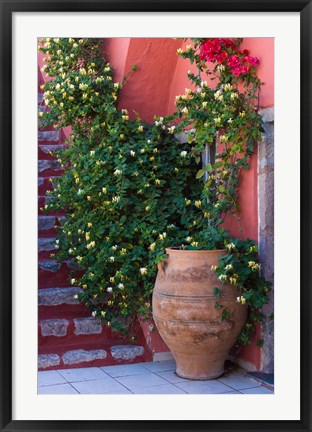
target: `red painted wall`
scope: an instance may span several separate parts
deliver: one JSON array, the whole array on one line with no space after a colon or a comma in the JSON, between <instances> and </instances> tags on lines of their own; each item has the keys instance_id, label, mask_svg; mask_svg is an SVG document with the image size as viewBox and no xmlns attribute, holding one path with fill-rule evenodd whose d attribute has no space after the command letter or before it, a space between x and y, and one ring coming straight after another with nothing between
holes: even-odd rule
<instances>
[{"instance_id":1,"label":"red painted wall","mask_svg":"<svg viewBox=\"0 0 312 432\"><path fill-rule=\"evenodd\" d=\"M113 39L109 39L105 45L104 51L106 52L115 71L114 78L120 82L125 75L127 80L122 89L119 108L127 108L131 118L135 118L137 112L144 121L152 122L155 115L163 115L168 113L168 103L178 58L175 52L182 42L167 38L132 38L129 43L127 56L124 59L124 54L125 42L123 38ZM120 65L120 59L117 54L121 50L121 56L124 60L124 64ZM136 65L136 71L132 72L133 65ZM117 56L119 60L113 62Z\"/></svg>"},{"instance_id":2,"label":"red painted wall","mask_svg":"<svg viewBox=\"0 0 312 432\"><path fill-rule=\"evenodd\" d=\"M191 87L187 77L187 71L196 69L189 62L178 57L176 53L177 48L185 46L188 42L166 38L167 39L132 38L128 44L128 52L125 56L125 47L126 43L124 39L114 39L108 40L106 51L116 72L116 79L120 81L122 73L126 75L130 73L127 84L123 87L120 108L127 108L133 118L134 112L138 112L141 118L147 121L152 121L154 115L164 115L171 114L175 109L175 96L184 93L185 87ZM258 242L258 206L257 163L257 148L250 162L250 169L243 172L241 176L239 197L240 207L239 222L230 215L225 218L225 226L233 236L238 236L242 238L251 238ZM251 55L259 57L258 76L263 82L260 100L260 107L265 108L274 105L274 38L245 38L241 48L248 49ZM261 357L259 348L254 343L242 351L240 356L243 361L253 364L258 370L261 366ZM137 64L137 72L130 72L133 64ZM261 328L257 328L257 332L259 337Z\"/></svg>"}]
</instances>

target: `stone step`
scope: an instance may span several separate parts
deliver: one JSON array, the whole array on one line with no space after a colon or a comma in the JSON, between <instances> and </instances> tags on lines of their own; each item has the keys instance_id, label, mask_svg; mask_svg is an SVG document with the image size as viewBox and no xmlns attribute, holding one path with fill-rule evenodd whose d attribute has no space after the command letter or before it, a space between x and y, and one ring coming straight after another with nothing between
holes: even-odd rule
<instances>
[{"instance_id":1,"label":"stone step","mask_svg":"<svg viewBox=\"0 0 312 432\"><path fill-rule=\"evenodd\" d=\"M38 216L38 230L41 231L48 231L54 229L54 226L58 224L59 222L58 218L54 216L50 216L46 215L47 216Z\"/></svg>"},{"instance_id":2,"label":"stone step","mask_svg":"<svg viewBox=\"0 0 312 432\"><path fill-rule=\"evenodd\" d=\"M66 218L63 216L39 215L41 216L38 216L38 227L39 237L49 237L51 238L56 236L57 234L56 227L64 224Z\"/></svg>"},{"instance_id":3,"label":"stone step","mask_svg":"<svg viewBox=\"0 0 312 432\"><path fill-rule=\"evenodd\" d=\"M40 131L42 130L38 131L38 142L42 144L46 143L48 144L52 142L57 143L59 143L60 137L60 131Z\"/></svg>"},{"instance_id":4,"label":"stone step","mask_svg":"<svg viewBox=\"0 0 312 432\"><path fill-rule=\"evenodd\" d=\"M150 360L149 356L146 353L144 346L140 345L92 345L88 347L79 349L71 349L60 351L56 350L55 352L47 353L40 353L38 357L38 370L61 369L77 367L103 366L121 364L130 364Z\"/></svg>"},{"instance_id":5,"label":"stone step","mask_svg":"<svg viewBox=\"0 0 312 432\"><path fill-rule=\"evenodd\" d=\"M39 321L39 326L40 336L47 337L47 336L62 337L73 335L77 336L84 335L99 335L103 333L103 327L104 327L98 319L93 317L81 317L79 318L70 319L58 318L45 319Z\"/></svg>"},{"instance_id":6,"label":"stone step","mask_svg":"<svg viewBox=\"0 0 312 432\"><path fill-rule=\"evenodd\" d=\"M51 238L39 238L38 241L38 251L39 253L44 251L47 252L51 252L56 250L57 248L56 241L55 237Z\"/></svg>"},{"instance_id":7,"label":"stone step","mask_svg":"<svg viewBox=\"0 0 312 432\"><path fill-rule=\"evenodd\" d=\"M45 175L59 176L63 172L62 168L60 164L57 160L53 159L48 159L50 160L44 159L40 159L42 160L38 160L38 173L42 173L45 172L46 174ZM47 174L48 171L49 174Z\"/></svg>"},{"instance_id":8,"label":"stone step","mask_svg":"<svg viewBox=\"0 0 312 432\"><path fill-rule=\"evenodd\" d=\"M65 148L65 145L61 144L55 144L53 145L39 145L38 148L38 159L41 160L55 160L53 154L59 150Z\"/></svg>"},{"instance_id":9,"label":"stone step","mask_svg":"<svg viewBox=\"0 0 312 432\"><path fill-rule=\"evenodd\" d=\"M75 299L74 296L82 292L82 289L79 287L59 287L55 288L44 288L38 290L38 306L50 306L71 305L79 305L79 301Z\"/></svg>"}]
</instances>

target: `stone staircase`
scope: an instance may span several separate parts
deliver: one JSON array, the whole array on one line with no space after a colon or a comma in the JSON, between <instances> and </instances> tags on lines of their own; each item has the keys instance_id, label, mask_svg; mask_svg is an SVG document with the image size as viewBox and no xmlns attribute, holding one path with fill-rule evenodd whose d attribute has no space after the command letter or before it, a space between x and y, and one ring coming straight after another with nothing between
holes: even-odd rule
<instances>
[{"instance_id":1,"label":"stone staircase","mask_svg":"<svg viewBox=\"0 0 312 432\"><path fill-rule=\"evenodd\" d=\"M97 319L92 317L90 311L83 305L78 302L73 296L81 291L79 287L69 286L69 276L72 262L59 263L49 257L55 248L55 241L56 231L54 227L59 224L65 216L62 212L57 213L43 214L40 210L47 202L46 192L53 187L50 180L62 174L61 166L51 153L64 146L64 135L62 131L56 131L51 127L38 129L38 366L39 370L93 366L99 366L147 361L152 360L152 355L146 344L142 331L138 324L137 338L134 344L121 335L102 325ZM39 90L38 101L38 109L43 112L45 108L42 94Z\"/></svg>"}]
</instances>

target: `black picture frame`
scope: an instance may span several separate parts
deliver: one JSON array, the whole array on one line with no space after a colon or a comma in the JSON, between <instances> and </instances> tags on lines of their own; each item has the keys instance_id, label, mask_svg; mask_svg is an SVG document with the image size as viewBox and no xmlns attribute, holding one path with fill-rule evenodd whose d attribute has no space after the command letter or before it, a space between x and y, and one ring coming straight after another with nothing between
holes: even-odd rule
<instances>
[{"instance_id":1,"label":"black picture frame","mask_svg":"<svg viewBox=\"0 0 312 432\"><path fill-rule=\"evenodd\" d=\"M312 8L311 0L232 0L196 0L192 2L183 0L134 1L102 0L87 1L83 0L67 1L58 0L50 1L38 0L28 1L0 0L1 26L1 107L0 126L1 134L0 157L1 168L0 197L1 228L0 270L1 285L0 294L0 405L0 431L98 431L155 431L177 430L181 432L194 430L203 431L312 431L311 412L311 296L311 185L311 92L312 78L311 74L312 52L311 36ZM300 12L301 101L300 152L301 187L300 191L301 205L300 229L301 251L300 277L301 287L301 313L300 318L301 366L301 418L297 421L165 421L25 421L12 421L12 215L12 56L12 17L14 12L95 12L97 11L130 12L253 12Z\"/></svg>"}]
</instances>

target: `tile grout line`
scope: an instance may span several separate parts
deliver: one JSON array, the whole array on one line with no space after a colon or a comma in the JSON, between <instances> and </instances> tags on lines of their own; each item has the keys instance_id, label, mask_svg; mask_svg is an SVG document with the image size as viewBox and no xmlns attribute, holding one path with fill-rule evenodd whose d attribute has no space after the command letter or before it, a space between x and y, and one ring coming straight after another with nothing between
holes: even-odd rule
<instances>
[{"instance_id":1,"label":"tile grout line","mask_svg":"<svg viewBox=\"0 0 312 432\"><path fill-rule=\"evenodd\" d=\"M228 391L237 390L233 388L226 384L222 383L216 379L210 380L189 380L183 381L179 383L172 383L165 378L161 376L160 377L165 380L169 383L173 385L178 389L184 391L186 391L185 390L181 388L177 385L175 384L182 384L191 382L195 382L212 381L219 382L224 385L226 385L230 390ZM156 372L154 373L158 376L159 376ZM165 371L158 371L161 372L167 372ZM185 392L187 394L191 394L186 392ZM176 375L178 376L177 373Z\"/></svg>"}]
</instances>

